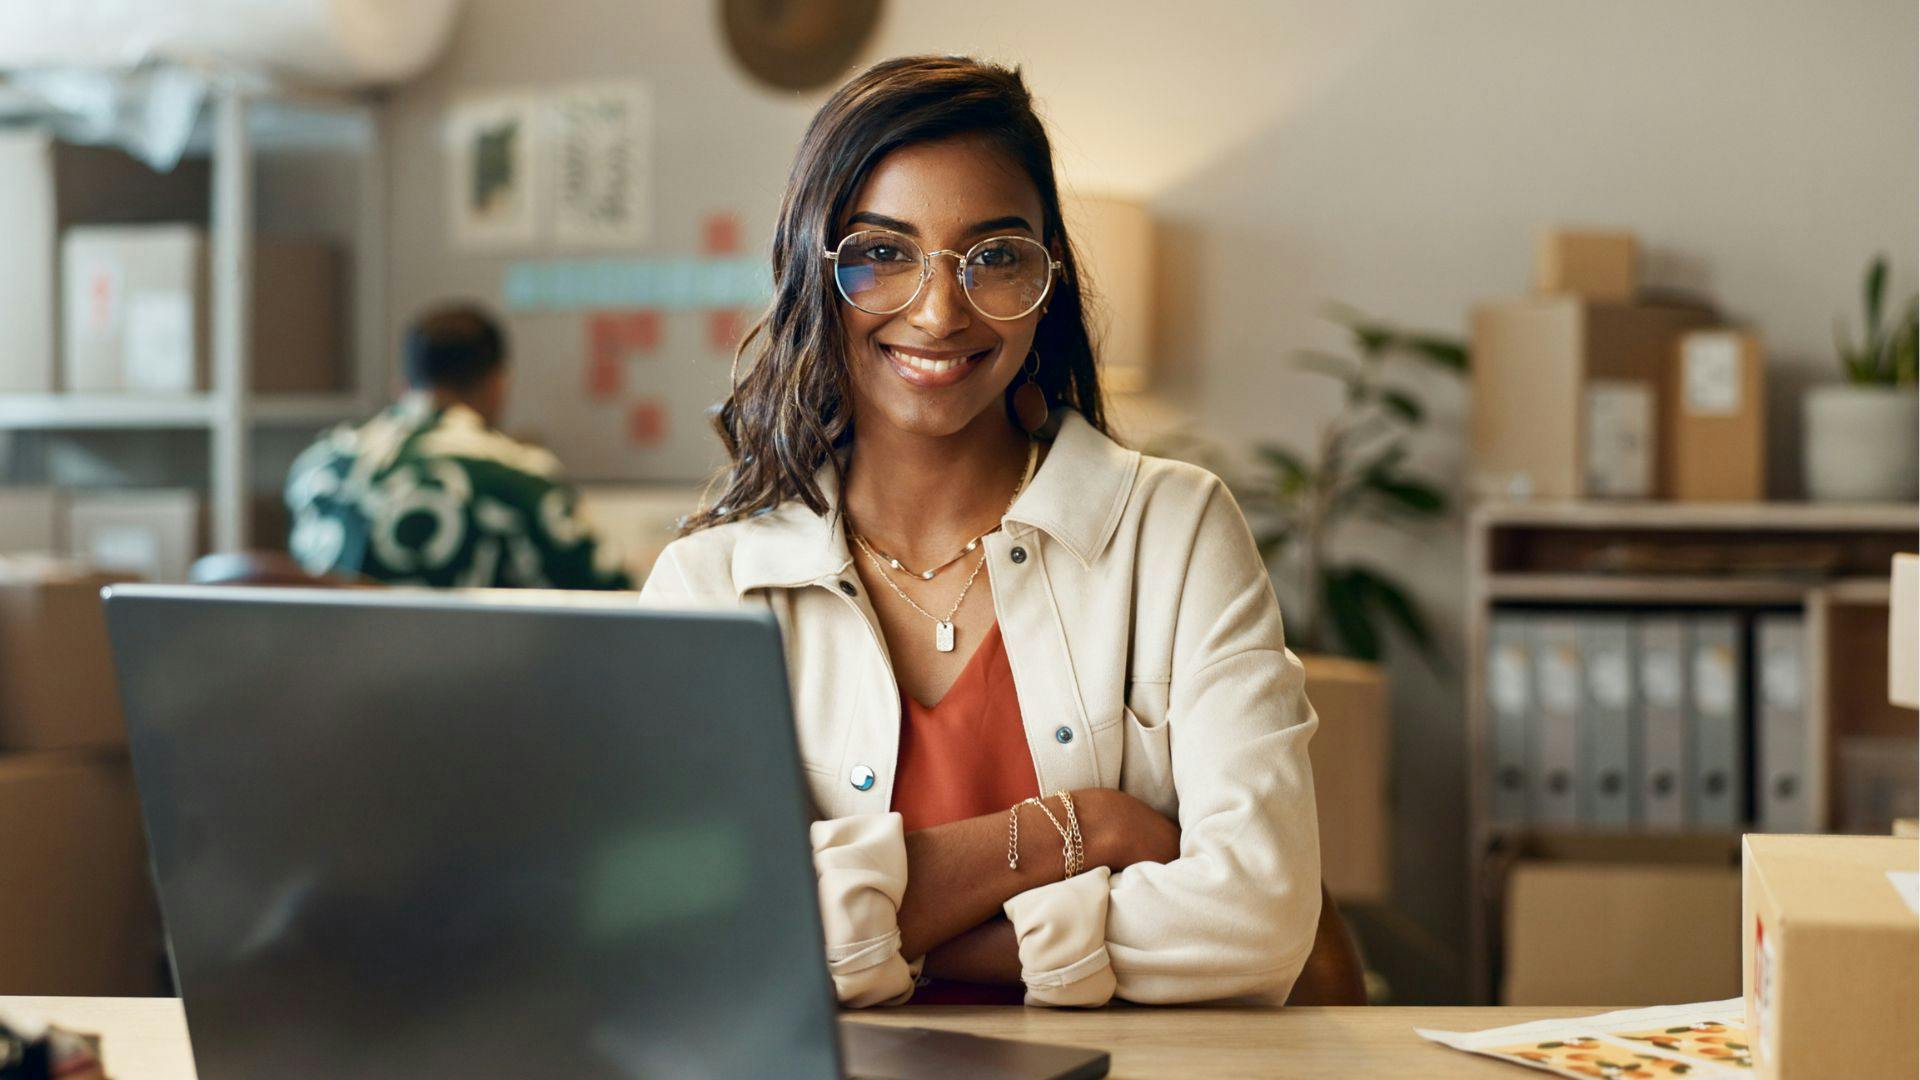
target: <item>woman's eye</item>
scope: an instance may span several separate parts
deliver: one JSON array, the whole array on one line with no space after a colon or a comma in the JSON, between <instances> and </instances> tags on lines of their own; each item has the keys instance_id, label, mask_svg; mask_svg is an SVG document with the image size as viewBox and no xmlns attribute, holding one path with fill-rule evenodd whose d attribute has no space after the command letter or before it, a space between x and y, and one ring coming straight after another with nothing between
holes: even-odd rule
<instances>
[{"instance_id":1,"label":"woman's eye","mask_svg":"<svg viewBox=\"0 0 1920 1080\"><path fill-rule=\"evenodd\" d=\"M867 260L875 262L887 262L904 261L906 257L904 251L894 246L882 244L872 246L864 249L863 254Z\"/></svg>"},{"instance_id":2,"label":"woman's eye","mask_svg":"<svg viewBox=\"0 0 1920 1080\"><path fill-rule=\"evenodd\" d=\"M984 268L1005 268L1017 265L1020 260L1020 253L1010 244L1000 244L991 246L976 254L972 262Z\"/></svg>"}]
</instances>

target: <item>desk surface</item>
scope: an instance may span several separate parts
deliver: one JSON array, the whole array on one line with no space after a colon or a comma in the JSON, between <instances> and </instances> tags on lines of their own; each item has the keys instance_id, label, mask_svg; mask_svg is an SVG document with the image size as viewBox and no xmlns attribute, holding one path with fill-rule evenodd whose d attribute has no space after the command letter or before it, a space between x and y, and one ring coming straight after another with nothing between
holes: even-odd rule
<instances>
[{"instance_id":1,"label":"desk surface","mask_svg":"<svg viewBox=\"0 0 1920 1080\"><path fill-rule=\"evenodd\" d=\"M859 1014L863 1022L945 1028L984 1035L1102 1048L1112 1053L1113 1077L1361 1077L1399 1074L1441 1080L1454 1077L1523 1080L1528 1071L1426 1042L1413 1033L1415 1028L1470 1031L1547 1018L1592 1015L1606 1008L1486 1008L1452 1007L1301 1008L1282 1010L1207 1008L1144 1009L1123 1006L1087 1012L997 1007L910 1007ZM14 1005L66 1027L103 1036L106 1069L113 1080L196 1080L184 1016L177 998L0 998L0 1012Z\"/></svg>"}]
</instances>

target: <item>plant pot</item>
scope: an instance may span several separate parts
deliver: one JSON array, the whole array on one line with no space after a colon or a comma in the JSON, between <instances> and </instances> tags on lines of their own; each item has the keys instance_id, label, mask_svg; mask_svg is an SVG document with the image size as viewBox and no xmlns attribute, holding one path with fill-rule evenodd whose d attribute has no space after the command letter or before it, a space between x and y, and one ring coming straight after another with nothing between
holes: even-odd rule
<instances>
[{"instance_id":1,"label":"plant pot","mask_svg":"<svg viewBox=\"0 0 1920 1080\"><path fill-rule=\"evenodd\" d=\"M1920 398L1914 387L1858 384L1829 384L1812 387L1804 399L1803 461L1809 498L1822 501L1911 502L1920 496Z\"/></svg>"}]
</instances>

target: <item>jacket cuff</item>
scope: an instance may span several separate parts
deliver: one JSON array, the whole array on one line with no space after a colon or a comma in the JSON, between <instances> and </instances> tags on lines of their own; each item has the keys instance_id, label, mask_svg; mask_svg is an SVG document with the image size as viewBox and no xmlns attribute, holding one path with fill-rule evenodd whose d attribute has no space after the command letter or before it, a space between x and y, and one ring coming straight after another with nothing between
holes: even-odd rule
<instances>
[{"instance_id":1,"label":"jacket cuff","mask_svg":"<svg viewBox=\"0 0 1920 1080\"><path fill-rule=\"evenodd\" d=\"M859 815L815 822L809 829L819 892L828 966L841 1004L854 1008L903 1003L913 992L919 964L909 965L901 954L897 912L907 884L907 864L902 817L897 813Z\"/></svg>"},{"instance_id":2,"label":"jacket cuff","mask_svg":"<svg viewBox=\"0 0 1920 1080\"><path fill-rule=\"evenodd\" d=\"M1105 942L1110 872L1104 865L1069 879L1020 893L1005 903L1004 911L1016 931L1027 1006L1094 1007L1104 1005L1114 994L1116 983Z\"/></svg>"}]
</instances>

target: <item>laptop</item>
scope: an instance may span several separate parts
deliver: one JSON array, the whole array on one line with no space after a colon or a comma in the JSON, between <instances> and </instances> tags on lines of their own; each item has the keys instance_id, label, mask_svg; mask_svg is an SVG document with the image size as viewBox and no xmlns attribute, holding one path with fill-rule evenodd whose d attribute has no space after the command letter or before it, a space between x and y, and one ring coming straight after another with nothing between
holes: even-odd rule
<instances>
[{"instance_id":1,"label":"laptop","mask_svg":"<svg viewBox=\"0 0 1920 1080\"><path fill-rule=\"evenodd\" d=\"M1106 1053L842 1021L825 968L803 783L777 626L769 614L642 611L630 597L120 586L105 590L107 618L159 896L201 1080L271 1077L924 1077L1081 1078L1107 1075Z\"/></svg>"}]
</instances>

